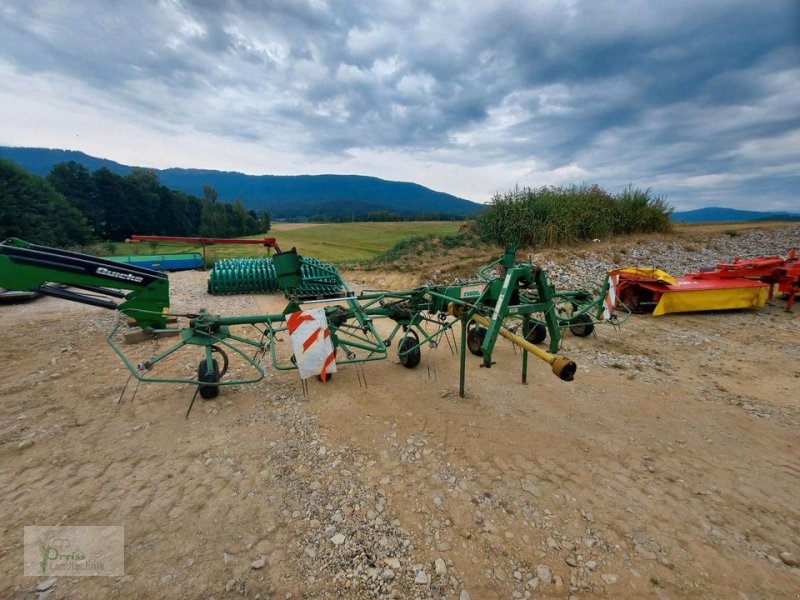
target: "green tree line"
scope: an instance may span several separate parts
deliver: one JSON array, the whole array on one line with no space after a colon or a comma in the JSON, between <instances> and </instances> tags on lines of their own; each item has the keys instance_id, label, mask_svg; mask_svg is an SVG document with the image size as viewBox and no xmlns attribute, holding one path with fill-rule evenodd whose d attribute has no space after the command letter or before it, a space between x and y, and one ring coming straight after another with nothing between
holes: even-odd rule
<instances>
[{"instance_id":1,"label":"green tree line","mask_svg":"<svg viewBox=\"0 0 800 600\"><path fill-rule=\"evenodd\" d=\"M456 215L434 211L414 214L399 213L383 210L376 210L358 214L349 214L345 213L335 214L326 213L314 215L308 218L308 222L323 223L371 222L403 222L426 221L462 221L467 218L460 215Z\"/></svg>"},{"instance_id":2,"label":"green tree line","mask_svg":"<svg viewBox=\"0 0 800 600\"><path fill-rule=\"evenodd\" d=\"M133 234L220 237L235 237L265 233L270 225L269 214L248 211L239 199L231 203L218 202L216 192L206 185L201 198L170 189L161 185L155 172L138 169L123 177L104 168L91 172L79 163L71 162L56 165L45 178L35 176L9 161L0 159L0 239L19 237L32 242L56 246L84 245L99 240L121 241Z\"/></svg>"},{"instance_id":3,"label":"green tree line","mask_svg":"<svg viewBox=\"0 0 800 600\"><path fill-rule=\"evenodd\" d=\"M476 230L484 241L503 245L512 243L521 246L550 246L617 235L638 233L668 232L671 228L670 217L672 210L663 198L654 195L650 189L643 190L629 186L620 194L614 196L598 186L573 186L564 187L516 188L505 194L496 194L491 202L476 220Z\"/></svg>"}]
</instances>

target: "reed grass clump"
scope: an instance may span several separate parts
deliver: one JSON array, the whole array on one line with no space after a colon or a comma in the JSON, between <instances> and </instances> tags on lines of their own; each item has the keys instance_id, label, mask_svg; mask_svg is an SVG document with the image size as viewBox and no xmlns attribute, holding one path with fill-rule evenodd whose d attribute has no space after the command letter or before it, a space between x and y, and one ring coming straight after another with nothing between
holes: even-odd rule
<instances>
[{"instance_id":1,"label":"reed grass clump","mask_svg":"<svg viewBox=\"0 0 800 600\"><path fill-rule=\"evenodd\" d=\"M501 245L513 243L519 246L552 246L617 235L639 233L668 232L671 228L670 217L672 210L663 198L654 195L650 189L643 190L630 186L615 197L598 186L573 186L566 187L516 188L505 194L496 194L476 222L476 229L484 241Z\"/></svg>"}]
</instances>

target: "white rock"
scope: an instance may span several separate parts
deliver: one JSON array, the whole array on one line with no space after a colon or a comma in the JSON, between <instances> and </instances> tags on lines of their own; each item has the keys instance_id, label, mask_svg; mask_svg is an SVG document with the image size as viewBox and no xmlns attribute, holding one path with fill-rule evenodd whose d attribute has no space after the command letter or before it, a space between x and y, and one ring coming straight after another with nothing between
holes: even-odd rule
<instances>
[{"instance_id":1,"label":"white rock","mask_svg":"<svg viewBox=\"0 0 800 600\"><path fill-rule=\"evenodd\" d=\"M57 583L58 579L57 577L53 577L41 582L36 585L36 592L43 592L48 590L54 586Z\"/></svg>"},{"instance_id":2,"label":"white rock","mask_svg":"<svg viewBox=\"0 0 800 600\"><path fill-rule=\"evenodd\" d=\"M601 577L606 584L613 584L617 582L618 576L615 574L602 574Z\"/></svg>"},{"instance_id":3,"label":"white rock","mask_svg":"<svg viewBox=\"0 0 800 600\"><path fill-rule=\"evenodd\" d=\"M551 573L549 569L546 565L537 565L537 574L538 578L542 583L547 584L551 583L552 579Z\"/></svg>"},{"instance_id":4,"label":"white rock","mask_svg":"<svg viewBox=\"0 0 800 600\"><path fill-rule=\"evenodd\" d=\"M330 540L333 544L338 546L339 545L343 544L345 541L345 537L343 534L339 533L330 538Z\"/></svg>"},{"instance_id":5,"label":"white rock","mask_svg":"<svg viewBox=\"0 0 800 600\"><path fill-rule=\"evenodd\" d=\"M437 576L444 576L447 572L447 568L445 562L442 558L437 558L435 561L435 572Z\"/></svg>"},{"instance_id":6,"label":"white rock","mask_svg":"<svg viewBox=\"0 0 800 600\"><path fill-rule=\"evenodd\" d=\"M262 555L262 557L258 559L251 562L251 568L255 570L257 570L261 569L266 565L266 561L264 557Z\"/></svg>"},{"instance_id":7,"label":"white rock","mask_svg":"<svg viewBox=\"0 0 800 600\"><path fill-rule=\"evenodd\" d=\"M384 563L390 568L398 572L401 568L401 563L399 559L393 557L384 559Z\"/></svg>"},{"instance_id":8,"label":"white rock","mask_svg":"<svg viewBox=\"0 0 800 600\"><path fill-rule=\"evenodd\" d=\"M567 557L566 556L565 561L569 566L574 568L577 567L577 561L575 557L571 555Z\"/></svg>"},{"instance_id":9,"label":"white rock","mask_svg":"<svg viewBox=\"0 0 800 600\"><path fill-rule=\"evenodd\" d=\"M528 479L527 478L519 480L523 490L529 493L535 497L541 497L541 492L537 485Z\"/></svg>"},{"instance_id":10,"label":"white rock","mask_svg":"<svg viewBox=\"0 0 800 600\"><path fill-rule=\"evenodd\" d=\"M780 554L781 560L788 566L792 567L796 567L800 566L800 563L796 557L792 553L788 552L784 552Z\"/></svg>"},{"instance_id":11,"label":"white rock","mask_svg":"<svg viewBox=\"0 0 800 600\"><path fill-rule=\"evenodd\" d=\"M417 572L415 579L415 584L417 584L424 585L428 583L428 577L425 572L424 570L421 570Z\"/></svg>"}]
</instances>

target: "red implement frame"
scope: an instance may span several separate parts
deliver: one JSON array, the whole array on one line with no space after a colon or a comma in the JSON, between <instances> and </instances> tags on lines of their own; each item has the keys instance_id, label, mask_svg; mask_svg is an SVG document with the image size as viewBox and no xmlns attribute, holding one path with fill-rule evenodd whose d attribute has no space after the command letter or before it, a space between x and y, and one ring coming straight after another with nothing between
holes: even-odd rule
<instances>
[{"instance_id":1,"label":"red implement frame","mask_svg":"<svg viewBox=\"0 0 800 600\"><path fill-rule=\"evenodd\" d=\"M146 235L133 235L125 241L133 243L146 242L169 243L200 244L203 249L204 269L207 265L206 256L206 246L210 245L227 244L260 245L269 248L274 248L276 252L280 253L281 251L274 237L268 237L261 239L240 239L230 238L196 237L162 236Z\"/></svg>"},{"instance_id":2,"label":"red implement frame","mask_svg":"<svg viewBox=\"0 0 800 600\"><path fill-rule=\"evenodd\" d=\"M768 299L772 300L773 288L777 284L779 292L787 294L788 298L786 311L791 312L796 294L800 292L800 260L797 256L797 249L792 249L786 259L779 257L759 257L741 261L737 256L732 263L726 263L718 264L716 270L705 272L686 274L687 278L706 280L721 280L733 278L739 278L756 279L769 285Z\"/></svg>"}]
</instances>

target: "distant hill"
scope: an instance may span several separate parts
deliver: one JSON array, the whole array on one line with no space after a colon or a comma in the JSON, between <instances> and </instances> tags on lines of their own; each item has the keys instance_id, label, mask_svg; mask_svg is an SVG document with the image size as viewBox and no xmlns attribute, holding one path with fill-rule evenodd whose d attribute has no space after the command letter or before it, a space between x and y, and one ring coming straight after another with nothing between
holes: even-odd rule
<instances>
[{"instance_id":1,"label":"distant hill","mask_svg":"<svg viewBox=\"0 0 800 600\"><path fill-rule=\"evenodd\" d=\"M707 207L690 211L680 212L673 213L671 217L672 221L690 223L736 222L762 220L800 220L800 213L794 213L767 211L754 211L742 210L719 207Z\"/></svg>"},{"instance_id":2,"label":"distant hill","mask_svg":"<svg viewBox=\"0 0 800 600\"><path fill-rule=\"evenodd\" d=\"M430 189L414 183L389 181L373 177L350 175L303 175L299 176L249 175L236 172L173 168L164 170L154 169L161 183L169 188L200 196L204 184L213 187L222 201L231 201L239 197L248 209L267 210L273 218L308 218L316 215L341 216L358 215L382 211L410 215L425 213L438 213L462 217L474 215L483 209L483 205ZM38 176L46 176L55 164L72 161L83 165L91 171L105 168L124 176L137 167L120 164L110 160L94 157L78 151L35 148L21 148L0 146L0 156L8 159Z\"/></svg>"}]
</instances>

